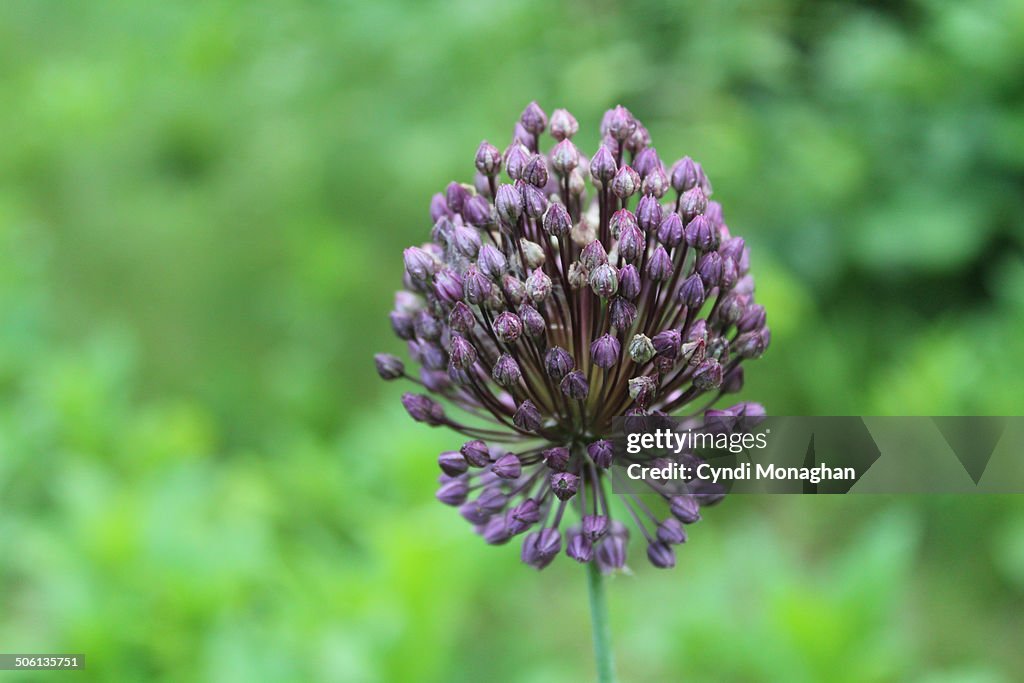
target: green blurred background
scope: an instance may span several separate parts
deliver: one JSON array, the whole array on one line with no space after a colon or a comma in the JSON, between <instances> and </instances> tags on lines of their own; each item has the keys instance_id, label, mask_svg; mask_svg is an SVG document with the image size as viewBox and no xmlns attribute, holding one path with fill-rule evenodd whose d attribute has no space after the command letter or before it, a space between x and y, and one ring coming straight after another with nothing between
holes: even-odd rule
<instances>
[{"instance_id":1,"label":"green blurred background","mask_svg":"<svg viewBox=\"0 0 1024 683\"><path fill-rule=\"evenodd\" d=\"M429 196L453 179L470 180L475 146L484 137L504 146L525 103L571 108L584 126L579 141L592 151L602 110L621 101L646 123L666 161L688 153L705 165L733 230L747 238L774 335L767 357L748 368L748 393L776 414L1022 414L1024 341L1024 5L1019 2L637 2L61 2L6 0L0 14L0 651L74 651L89 657L84 679L107 681L567 681L593 675L583 570L564 558L540 575L518 563L518 547L488 548L433 498L437 451L459 440L407 420L397 400L402 388L376 380L373 351L403 352L386 318L401 271L401 247L427 239ZM635 573L609 583L619 670L625 680L997 683L1024 679L1024 500L1016 497L731 498L695 528L674 572L658 572L633 548ZM0 680L67 680L68 674L0 674Z\"/></svg>"}]
</instances>

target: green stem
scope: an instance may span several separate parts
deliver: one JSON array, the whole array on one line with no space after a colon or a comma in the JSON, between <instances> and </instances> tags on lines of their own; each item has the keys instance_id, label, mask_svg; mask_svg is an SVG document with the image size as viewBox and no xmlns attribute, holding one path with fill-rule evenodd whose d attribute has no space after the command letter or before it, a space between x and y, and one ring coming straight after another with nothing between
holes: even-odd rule
<instances>
[{"instance_id":1,"label":"green stem","mask_svg":"<svg viewBox=\"0 0 1024 683\"><path fill-rule=\"evenodd\" d=\"M597 675L598 683L615 683L613 654L611 646L607 607L604 590L603 577L596 561L592 561L587 564L588 580L588 589L592 623Z\"/></svg>"}]
</instances>

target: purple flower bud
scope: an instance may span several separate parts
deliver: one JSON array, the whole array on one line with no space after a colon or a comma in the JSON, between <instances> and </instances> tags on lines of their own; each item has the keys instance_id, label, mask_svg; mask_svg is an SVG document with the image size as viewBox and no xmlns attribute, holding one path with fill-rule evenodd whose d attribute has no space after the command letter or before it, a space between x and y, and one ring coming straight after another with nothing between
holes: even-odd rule
<instances>
[{"instance_id":1,"label":"purple flower bud","mask_svg":"<svg viewBox=\"0 0 1024 683\"><path fill-rule=\"evenodd\" d=\"M464 296L464 284L462 279L457 272L449 268L443 268L435 275L434 291L438 298L442 301L449 304L453 304Z\"/></svg>"},{"instance_id":2,"label":"purple flower bud","mask_svg":"<svg viewBox=\"0 0 1024 683\"><path fill-rule=\"evenodd\" d=\"M651 232L657 229L662 220L663 210L657 198L650 194L642 196L637 206L636 215L639 227L646 232Z\"/></svg>"},{"instance_id":3,"label":"purple flower bud","mask_svg":"<svg viewBox=\"0 0 1024 683\"><path fill-rule=\"evenodd\" d=\"M460 452L469 464L474 467L480 468L486 466L490 461L490 454L486 443L480 440L473 440L467 442L460 448Z\"/></svg>"},{"instance_id":4,"label":"purple flower bud","mask_svg":"<svg viewBox=\"0 0 1024 683\"><path fill-rule=\"evenodd\" d=\"M591 541L585 537L580 533L572 533L568 536L566 548L566 554L571 558L581 563L585 563L590 562L593 556L593 547Z\"/></svg>"},{"instance_id":5,"label":"purple flower bud","mask_svg":"<svg viewBox=\"0 0 1024 683\"><path fill-rule=\"evenodd\" d=\"M474 525L483 525L488 522L492 514L479 505L474 501L468 501L459 506L459 514L467 521Z\"/></svg>"},{"instance_id":6,"label":"purple flower bud","mask_svg":"<svg viewBox=\"0 0 1024 683\"><path fill-rule=\"evenodd\" d=\"M444 420L444 411L440 404L425 395L419 394L415 394L407 392L402 397L402 402L409 415L416 421L425 423L434 426L441 424Z\"/></svg>"},{"instance_id":7,"label":"purple flower bud","mask_svg":"<svg viewBox=\"0 0 1024 683\"><path fill-rule=\"evenodd\" d=\"M607 134L620 142L625 140L633 133L637 126L637 122L628 110L620 105L618 105L606 115L602 132Z\"/></svg>"},{"instance_id":8,"label":"purple flower bud","mask_svg":"<svg viewBox=\"0 0 1024 683\"><path fill-rule=\"evenodd\" d=\"M669 328L658 333L651 340L657 355L671 359L677 358L680 350L681 342L681 335L678 329Z\"/></svg>"},{"instance_id":9,"label":"purple flower bud","mask_svg":"<svg viewBox=\"0 0 1024 683\"><path fill-rule=\"evenodd\" d=\"M468 464L461 454L455 451L445 451L440 454L438 458L438 463L443 472L451 476L457 476L467 471Z\"/></svg>"},{"instance_id":10,"label":"purple flower bud","mask_svg":"<svg viewBox=\"0 0 1024 683\"><path fill-rule=\"evenodd\" d=\"M490 279L478 268L473 265L469 265L465 272L463 282L463 295L467 303L478 305L485 303L491 295L494 286Z\"/></svg>"},{"instance_id":11,"label":"purple flower bud","mask_svg":"<svg viewBox=\"0 0 1024 683\"><path fill-rule=\"evenodd\" d=\"M500 478L505 479L516 479L521 475L522 467L520 460L514 453L507 453L496 460L491 468L491 472Z\"/></svg>"},{"instance_id":12,"label":"purple flower bud","mask_svg":"<svg viewBox=\"0 0 1024 683\"><path fill-rule=\"evenodd\" d=\"M605 334L592 342L590 349L592 361L595 365L606 370L615 365L619 358L621 350L619 341L614 337L609 334Z\"/></svg>"},{"instance_id":13,"label":"purple flower bud","mask_svg":"<svg viewBox=\"0 0 1024 683\"><path fill-rule=\"evenodd\" d=\"M766 313L764 307L759 304L754 304L746 308L742 316L737 323L737 328L739 332L750 332L764 327L766 323Z\"/></svg>"},{"instance_id":14,"label":"purple flower bud","mask_svg":"<svg viewBox=\"0 0 1024 683\"><path fill-rule=\"evenodd\" d=\"M625 330L631 327L637 318L637 307L631 302L622 297L614 297L609 304L609 318L611 325L620 330Z\"/></svg>"},{"instance_id":15,"label":"purple flower bud","mask_svg":"<svg viewBox=\"0 0 1024 683\"><path fill-rule=\"evenodd\" d=\"M499 516L489 519L483 527L482 531L480 532L486 543L490 545L501 545L506 543L511 539L512 535L504 518Z\"/></svg>"},{"instance_id":16,"label":"purple flower bud","mask_svg":"<svg viewBox=\"0 0 1024 683\"><path fill-rule=\"evenodd\" d=\"M646 409L654 398L657 391L657 384L654 378L646 375L642 375L628 380L628 391L629 395L641 408Z\"/></svg>"},{"instance_id":17,"label":"purple flower bud","mask_svg":"<svg viewBox=\"0 0 1024 683\"><path fill-rule=\"evenodd\" d=\"M624 297L631 300L636 298L641 292L641 281L639 273L636 267L631 264L627 264L620 269L618 275L619 286L618 293Z\"/></svg>"},{"instance_id":18,"label":"purple flower bud","mask_svg":"<svg viewBox=\"0 0 1024 683\"><path fill-rule=\"evenodd\" d=\"M454 367L461 369L468 369L477 361L477 352L473 345L460 335L453 335L451 339L449 351L450 360Z\"/></svg>"},{"instance_id":19,"label":"purple flower bud","mask_svg":"<svg viewBox=\"0 0 1024 683\"><path fill-rule=\"evenodd\" d=\"M455 304L449 314L448 321L449 326L453 331L465 334L470 334L475 326L475 319L471 310L466 304L460 301Z\"/></svg>"},{"instance_id":20,"label":"purple flower bud","mask_svg":"<svg viewBox=\"0 0 1024 683\"><path fill-rule=\"evenodd\" d=\"M523 184L520 188L523 198L525 216L536 219L541 218L549 204L547 198L542 190L530 184Z\"/></svg>"},{"instance_id":21,"label":"purple flower bud","mask_svg":"<svg viewBox=\"0 0 1024 683\"><path fill-rule=\"evenodd\" d=\"M507 343L514 343L521 336L523 329L523 324L519 317L513 313L505 311L494 320L493 327L495 334L500 341Z\"/></svg>"},{"instance_id":22,"label":"purple flower bud","mask_svg":"<svg viewBox=\"0 0 1024 683\"><path fill-rule=\"evenodd\" d=\"M770 339L766 328L763 327L759 329L741 334L737 339L733 347L736 353L742 358L758 358L763 354L767 347Z\"/></svg>"},{"instance_id":23,"label":"purple flower bud","mask_svg":"<svg viewBox=\"0 0 1024 683\"><path fill-rule=\"evenodd\" d=\"M646 250L646 239L643 232L636 224L627 224L621 229L618 246L618 252L622 259L628 263L633 264L639 262Z\"/></svg>"},{"instance_id":24,"label":"purple flower bud","mask_svg":"<svg viewBox=\"0 0 1024 683\"><path fill-rule=\"evenodd\" d=\"M579 152L575 145L570 140L566 139L558 143L551 152L551 162L553 168L558 175L564 177L571 173L579 164Z\"/></svg>"},{"instance_id":25,"label":"purple flower bud","mask_svg":"<svg viewBox=\"0 0 1024 683\"><path fill-rule=\"evenodd\" d=\"M495 207L497 215L502 224L507 227L512 227L516 226L525 208L525 205L522 193L519 188L508 184L503 184L498 187L496 194Z\"/></svg>"},{"instance_id":26,"label":"purple flower bud","mask_svg":"<svg viewBox=\"0 0 1024 683\"><path fill-rule=\"evenodd\" d=\"M410 247L404 250L404 257L405 269L408 274L414 281L421 282L426 282L437 271L438 265L434 258L422 248L418 247Z\"/></svg>"},{"instance_id":27,"label":"purple flower bud","mask_svg":"<svg viewBox=\"0 0 1024 683\"><path fill-rule=\"evenodd\" d=\"M550 295L552 288L552 283L550 278L543 270L537 269L530 274L525 283L526 289L526 293L533 302L538 303L542 302Z\"/></svg>"},{"instance_id":28,"label":"purple flower bud","mask_svg":"<svg viewBox=\"0 0 1024 683\"><path fill-rule=\"evenodd\" d=\"M535 136L539 136L543 132L547 125L547 117L545 113L535 101L527 105L520 117L520 122L526 130Z\"/></svg>"},{"instance_id":29,"label":"purple flower bud","mask_svg":"<svg viewBox=\"0 0 1024 683\"><path fill-rule=\"evenodd\" d=\"M673 545L685 543L687 539L687 534L685 528L679 520L674 517L669 517L659 524L657 531L657 537L663 544Z\"/></svg>"},{"instance_id":30,"label":"purple flower bud","mask_svg":"<svg viewBox=\"0 0 1024 683\"><path fill-rule=\"evenodd\" d=\"M571 459L570 451L564 447L553 447L543 451L542 455L545 465L556 472L565 472Z\"/></svg>"},{"instance_id":31,"label":"purple flower bud","mask_svg":"<svg viewBox=\"0 0 1024 683\"><path fill-rule=\"evenodd\" d=\"M445 195L441 193L438 193L432 196L430 207L431 220L435 223L442 217L446 216L450 217L451 215L447 205L447 201Z\"/></svg>"},{"instance_id":32,"label":"purple flower bud","mask_svg":"<svg viewBox=\"0 0 1024 683\"><path fill-rule=\"evenodd\" d=\"M517 180L521 178L531 154L528 149L521 144L515 142L506 150L505 157L505 166L510 179Z\"/></svg>"},{"instance_id":33,"label":"purple flower bud","mask_svg":"<svg viewBox=\"0 0 1024 683\"><path fill-rule=\"evenodd\" d=\"M552 474L550 478L550 486L556 497L563 501L568 500L576 494L579 484L579 477L573 474L564 472Z\"/></svg>"},{"instance_id":34,"label":"purple flower bud","mask_svg":"<svg viewBox=\"0 0 1024 683\"><path fill-rule=\"evenodd\" d=\"M404 365L402 361L394 355L388 354L377 354L374 356L377 372L381 378L387 380L391 380L399 378L404 375Z\"/></svg>"},{"instance_id":35,"label":"purple flower bud","mask_svg":"<svg viewBox=\"0 0 1024 683\"><path fill-rule=\"evenodd\" d=\"M720 255L716 252L708 252L700 260L698 264L697 271L705 285L706 289L716 287L720 282L722 274L722 260Z\"/></svg>"},{"instance_id":36,"label":"purple flower bud","mask_svg":"<svg viewBox=\"0 0 1024 683\"><path fill-rule=\"evenodd\" d=\"M503 253L494 246L490 244L484 244L480 247L477 265L479 270L492 280L499 280L501 276L505 273L507 266L507 262Z\"/></svg>"},{"instance_id":37,"label":"purple flower bud","mask_svg":"<svg viewBox=\"0 0 1024 683\"><path fill-rule=\"evenodd\" d=\"M647 264L647 273L653 282L667 281L671 277L674 269L671 259L663 246L658 245Z\"/></svg>"},{"instance_id":38,"label":"purple flower bud","mask_svg":"<svg viewBox=\"0 0 1024 683\"><path fill-rule=\"evenodd\" d=\"M545 528L540 531L528 534L524 541L521 558L524 563L539 569L543 569L554 559L561 547L560 535L557 529L551 528Z\"/></svg>"},{"instance_id":39,"label":"purple flower bud","mask_svg":"<svg viewBox=\"0 0 1024 683\"><path fill-rule=\"evenodd\" d=\"M502 290L507 298L511 300L516 305L520 304L525 298L527 293L525 284L513 275L509 274L505 274L501 280Z\"/></svg>"},{"instance_id":40,"label":"purple flower bud","mask_svg":"<svg viewBox=\"0 0 1024 683\"><path fill-rule=\"evenodd\" d=\"M492 177L499 173L502 161L500 151L485 140L481 142L476 153L475 164L478 171L485 176Z\"/></svg>"},{"instance_id":41,"label":"purple flower bud","mask_svg":"<svg viewBox=\"0 0 1024 683\"><path fill-rule=\"evenodd\" d=\"M654 169L663 165L655 149L649 147L640 151L636 156L634 160L633 166L639 175L643 178Z\"/></svg>"},{"instance_id":42,"label":"purple flower bud","mask_svg":"<svg viewBox=\"0 0 1024 683\"><path fill-rule=\"evenodd\" d=\"M522 376L520 368L515 359L507 353L502 353L494 365L492 372L492 377L496 383L503 387L512 387L520 381Z\"/></svg>"},{"instance_id":43,"label":"purple flower bud","mask_svg":"<svg viewBox=\"0 0 1024 683\"><path fill-rule=\"evenodd\" d=\"M542 420L540 412L532 401L526 399L517 408L513 416L513 423L520 429L530 432L536 432L540 429Z\"/></svg>"},{"instance_id":44,"label":"purple flower bud","mask_svg":"<svg viewBox=\"0 0 1024 683\"><path fill-rule=\"evenodd\" d=\"M508 503L508 497L500 489L495 486L490 486L485 488L474 502L483 510L488 513L492 514L502 511Z\"/></svg>"},{"instance_id":45,"label":"purple flower bud","mask_svg":"<svg viewBox=\"0 0 1024 683\"><path fill-rule=\"evenodd\" d=\"M680 301L692 311L698 311L705 301L705 291L703 283L699 275L695 274L687 278L681 286L678 294Z\"/></svg>"},{"instance_id":46,"label":"purple flower bud","mask_svg":"<svg viewBox=\"0 0 1024 683\"><path fill-rule=\"evenodd\" d=\"M549 377L557 381L559 381L569 373L574 368L574 362L572 356L564 349L557 346L553 346L545 353L545 369Z\"/></svg>"},{"instance_id":47,"label":"purple flower bud","mask_svg":"<svg viewBox=\"0 0 1024 683\"><path fill-rule=\"evenodd\" d=\"M611 442L603 439L590 443L587 447L588 454L597 467L601 469L607 469L611 464L613 457L613 448ZM584 518L584 523L586 522L586 518Z\"/></svg>"},{"instance_id":48,"label":"purple flower bud","mask_svg":"<svg viewBox=\"0 0 1024 683\"><path fill-rule=\"evenodd\" d=\"M667 191L669 187L669 179L663 167L659 166L649 171L642 183L641 192L646 195L650 195L660 199Z\"/></svg>"},{"instance_id":49,"label":"purple flower bud","mask_svg":"<svg viewBox=\"0 0 1024 683\"><path fill-rule=\"evenodd\" d=\"M557 140L562 141L570 138L578 132L579 126L577 121L570 112L564 109L557 109L551 114L550 125L550 131L552 136Z\"/></svg>"},{"instance_id":50,"label":"purple flower bud","mask_svg":"<svg viewBox=\"0 0 1024 683\"><path fill-rule=\"evenodd\" d=\"M606 183L612 180L617 172L616 161L606 145L601 145L591 160L590 165L590 173L595 182L600 183Z\"/></svg>"},{"instance_id":51,"label":"purple flower bud","mask_svg":"<svg viewBox=\"0 0 1024 683\"><path fill-rule=\"evenodd\" d=\"M471 225L483 227L491 224L494 220L491 211L491 205L484 196L477 195L468 199L465 204L463 214L466 221Z\"/></svg>"},{"instance_id":52,"label":"purple flower bud","mask_svg":"<svg viewBox=\"0 0 1024 683\"><path fill-rule=\"evenodd\" d=\"M679 245L683 241L684 231L682 221L678 214L673 211L668 213L661 222L658 229L658 240L664 245L669 248L673 248Z\"/></svg>"},{"instance_id":53,"label":"purple flower bud","mask_svg":"<svg viewBox=\"0 0 1024 683\"><path fill-rule=\"evenodd\" d=\"M612 534L605 537L597 548L595 558L599 566L604 573L610 573L625 566L626 560L626 539L620 536Z\"/></svg>"},{"instance_id":54,"label":"purple flower bud","mask_svg":"<svg viewBox=\"0 0 1024 683\"><path fill-rule=\"evenodd\" d=\"M701 519L699 504L693 496L686 494L674 496L670 499L670 511L679 521L685 524L693 524Z\"/></svg>"},{"instance_id":55,"label":"purple flower bud","mask_svg":"<svg viewBox=\"0 0 1024 683\"><path fill-rule=\"evenodd\" d=\"M687 244L692 247L702 251L708 251L713 250L715 243L714 235L717 231L705 216L698 215L686 226L685 235Z\"/></svg>"},{"instance_id":56,"label":"purple flower bud","mask_svg":"<svg viewBox=\"0 0 1024 683\"><path fill-rule=\"evenodd\" d=\"M445 505L454 506L460 506L465 502L468 494L468 487L465 481L459 479L455 479L442 484L436 494L436 498Z\"/></svg>"},{"instance_id":57,"label":"purple flower bud","mask_svg":"<svg viewBox=\"0 0 1024 683\"><path fill-rule=\"evenodd\" d=\"M414 328L413 319L411 315L397 311L392 311L389 315L392 328L396 335L400 338L406 340L412 339L415 333Z\"/></svg>"},{"instance_id":58,"label":"purple flower bud","mask_svg":"<svg viewBox=\"0 0 1024 683\"><path fill-rule=\"evenodd\" d=\"M563 394L572 399L581 400L586 399L589 393L589 385L584 374L579 371L572 371L565 375L560 384L560 388Z\"/></svg>"},{"instance_id":59,"label":"purple flower bud","mask_svg":"<svg viewBox=\"0 0 1024 683\"><path fill-rule=\"evenodd\" d=\"M478 231L474 228L461 224L457 224L453 226L450 242L455 251L461 255L469 259L476 258L481 246L481 241Z\"/></svg>"},{"instance_id":60,"label":"purple flower bud","mask_svg":"<svg viewBox=\"0 0 1024 683\"><path fill-rule=\"evenodd\" d=\"M676 192L682 193L696 186L698 181L697 169L693 160L687 156L673 164L671 180L672 185Z\"/></svg>"},{"instance_id":61,"label":"purple flower bud","mask_svg":"<svg viewBox=\"0 0 1024 683\"><path fill-rule=\"evenodd\" d=\"M742 365L737 365L725 375L721 389L722 393L737 393L742 389L744 382L744 373Z\"/></svg>"},{"instance_id":62,"label":"purple flower bud","mask_svg":"<svg viewBox=\"0 0 1024 683\"><path fill-rule=\"evenodd\" d=\"M676 560L674 551L669 545L659 542L654 543L650 543L647 548L647 554L650 561L655 567L662 568L671 568L675 566Z\"/></svg>"},{"instance_id":63,"label":"purple flower bud","mask_svg":"<svg viewBox=\"0 0 1024 683\"><path fill-rule=\"evenodd\" d=\"M439 321L428 312L424 310L417 313L413 316L414 330L416 335L420 340L435 341L439 339L441 335L442 329Z\"/></svg>"},{"instance_id":64,"label":"purple flower bud","mask_svg":"<svg viewBox=\"0 0 1024 683\"><path fill-rule=\"evenodd\" d=\"M607 253L602 243L598 240L594 240L581 250L580 261L588 271L592 271L600 265L608 263Z\"/></svg>"},{"instance_id":65,"label":"purple flower bud","mask_svg":"<svg viewBox=\"0 0 1024 683\"><path fill-rule=\"evenodd\" d=\"M694 371L692 379L693 385L700 390L705 391L717 388L722 384L723 378L723 370L721 364L713 358L708 358L701 362Z\"/></svg>"},{"instance_id":66,"label":"purple flower bud","mask_svg":"<svg viewBox=\"0 0 1024 683\"><path fill-rule=\"evenodd\" d=\"M634 169L627 165L623 165L616 173L611 183L611 191L621 200L626 199L634 194L640 189L641 183L641 179L638 173Z\"/></svg>"},{"instance_id":67,"label":"purple flower bud","mask_svg":"<svg viewBox=\"0 0 1024 683\"><path fill-rule=\"evenodd\" d=\"M738 263L741 258L745 248L745 240L741 237L732 237L722 242L719 252L723 258L730 258Z\"/></svg>"},{"instance_id":68,"label":"purple flower bud","mask_svg":"<svg viewBox=\"0 0 1024 683\"><path fill-rule=\"evenodd\" d=\"M522 532L540 520L540 508L536 501L531 498L527 498L526 500L510 509L506 517L506 521L510 532L514 535Z\"/></svg>"},{"instance_id":69,"label":"purple flower bud","mask_svg":"<svg viewBox=\"0 0 1024 683\"><path fill-rule=\"evenodd\" d=\"M534 153L530 158L523 171L522 178L525 182L538 188L542 188L548 183L548 171L546 162L543 156Z\"/></svg>"},{"instance_id":70,"label":"purple flower bud","mask_svg":"<svg viewBox=\"0 0 1024 683\"><path fill-rule=\"evenodd\" d=\"M565 207L561 204L554 202L550 202L544 214L542 220L542 225L544 229L548 234L556 237L560 237L569 233L572 227L571 219Z\"/></svg>"},{"instance_id":71,"label":"purple flower bud","mask_svg":"<svg viewBox=\"0 0 1024 683\"><path fill-rule=\"evenodd\" d=\"M452 219L446 216L443 216L436 221L431 231L431 237L433 241L438 244L447 244L450 240L454 227Z\"/></svg>"},{"instance_id":72,"label":"purple flower bud","mask_svg":"<svg viewBox=\"0 0 1024 683\"><path fill-rule=\"evenodd\" d=\"M738 270L735 261L731 258L724 258L723 261L722 276L720 282L720 287L723 289L729 289L735 285L739 277Z\"/></svg>"},{"instance_id":73,"label":"purple flower bud","mask_svg":"<svg viewBox=\"0 0 1024 683\"><path fill-rule=\"evenodd\" d=\"M592 271L589 280L590 285L595 294L603 299L607 299L616 293L618 289L618 276L616 268L606 263L600 265Z\"/></svg>"},{"instance_id":74,"label":"purple flower bud","mask_svg":"<svg viewBox=\"0 0 1024 683\"><path fill-rule=\"evenodd\" d=\"M539 340L544 337L546 330L546 322L540 313L534 308L527 304L523 304L519 310L519 316L523 323L526 333L535 340Z\"/></svg>"},{"instance_id":75,"label":"purple flower bud","mask_svg":"<svg viewBox=\"0 0 1024 683\"><path fill-rule=\"evenodd\" d=\"M446 189L446 204L451 212L461 214L466 200L469 196L469 193L465 187L456 182L451 182Z\"/></svg>"},{"instance_id":76,"label":"purple flower bud","mask_svg":"<svg viewBox=\"0 0 1024 683\"><path fill-rule=\"evenodd\" d=\"M513 142L520 144L529 150L533 150L537 149L537 137L525 129L521 122L516 122L513 133Z\"/></svg>"},{"instance_id":77,"label":"purple flower bud","mask_svg":"<svg viewBox=\"0 0 1024 683\"><path fill-rule=\"evenodd\" d=\"M725 329L738 321L745 311L748 301L747 296L734 293L728 293L720 298L715 312L714 321L720 328Z\"/></svg>"},{"instance_id":78,"label":"purple flower bud","mask_svg":"<svg viewBox=\"0 0 1024 683\"><path fill-rule=\"evenodd\" d=\"M700 187L695 187L683 193L680 203L679 209L683 216L688 222L694 219L698 215L702 214L707 206L707 199Z\"/></svg>"}]
</instances>

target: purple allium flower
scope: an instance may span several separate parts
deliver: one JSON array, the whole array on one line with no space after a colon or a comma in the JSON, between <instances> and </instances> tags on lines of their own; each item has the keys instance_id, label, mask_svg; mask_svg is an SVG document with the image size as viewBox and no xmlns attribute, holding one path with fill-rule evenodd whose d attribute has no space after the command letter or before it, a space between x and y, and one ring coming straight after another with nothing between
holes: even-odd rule
<instances>
[{"instance_id":1,"label":"purple allium flower","mask_svg":"<svg viewBox=\"0 0 1024 683\"><path fill-rule=\"evenodd\" d=\"M643 535L650 563L666 569L676 564L675 547L687 541L685 526L701 519L700 507L719 501L721 492L693 489L689 494L650 484L662 503L649 505L627 495L614 502L608 490L613 465L612 420L616 416L685 415L759 416L764 408L748 403L710 412L721 396L743 388L743 361L761 356L770 342L764 307L755 303L748 245L727 229L703 168L687 156L667 168L651 145L647 129L623 106L608 111L601 124L601 144L591 157L572 141L580 126L571 113L558 108L550 116L531 102L514 125L511 143L504 153L485 141L476 149L474 184L451 183L430 202L430 242L404 250L404 286L390 315L392 328L422 368L417 380L393 354L379 354L374 359L381 378L419 381L428 393L406 393L401 399L413 420L458 431L469 439L458 451L444 451L437 459L442 472L438 500L459 510L488 544L501 544L521 536L523 562L545 568L561 550L579 562L594 562L605 572L625 567L630 533L617 517L625 507ZM580 518L574 527L567 514Z\"/></svg>"}]
</instances>

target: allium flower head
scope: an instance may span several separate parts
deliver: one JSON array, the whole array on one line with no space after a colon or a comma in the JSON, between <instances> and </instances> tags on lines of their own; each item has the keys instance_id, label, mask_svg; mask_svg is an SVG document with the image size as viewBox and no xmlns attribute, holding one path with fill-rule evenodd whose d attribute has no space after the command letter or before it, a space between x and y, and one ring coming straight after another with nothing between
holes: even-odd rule
<instances>
[{"instance_id":1,"label":"allium flower head","mask_svg":"<svg viewBox=\"0 0 1024 683\"><path fill-rule=\"evenodd\" d=\"M624 567L630 530L617 518L624 510L647 543L647 557L657 568L675 566L675 547L687 540L685 526L700 520L700 507L721 498L713 493L684 494L653 487L663 503L651 505L630 494L613 501L608 490L614 455L610 440L614 416L706 415L723 395L741 390L743 360L760 357L770 341L764 307L755 303L748 246L727 228L703 168L687 156L667 168L651 145L646 128L621 105L608 112L601 123L602 143L590 154L576 147L577 119L562 108L549 115L532 102L514 126L511 142L504 152L484 141L475 153L476 181L471 185L453 183L431 200L430 242L404 251L405 277L391 316L392 327L420 368L417 378L394 355L380 354L374 360L383 379L407 378L424 389L401 399L413 420L454 430L467 438L459 449L440 453L439 501L455 507L489 544L502 544L521 537L523 562L541 569L560 552L580 562L596 561L605 572ZM754 403L711 412L716 415L764 414Z\"/></svg>"}]
</instances>

